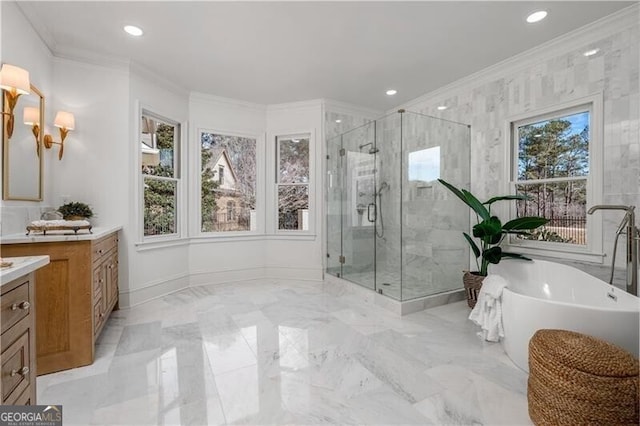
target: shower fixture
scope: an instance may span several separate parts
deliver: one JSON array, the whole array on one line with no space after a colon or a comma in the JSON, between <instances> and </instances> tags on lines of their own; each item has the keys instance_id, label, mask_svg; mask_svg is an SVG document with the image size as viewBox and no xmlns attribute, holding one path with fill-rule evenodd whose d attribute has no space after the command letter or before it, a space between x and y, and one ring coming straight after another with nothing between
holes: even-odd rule
<instances>
[{"instance_id":1,"label":"shower fixture","mask_svg":"<svg viewBox=\"0 0 640 426\"><path fill-rule=\"evenodd\" d=\"M367 146L371 146L371 147L368 152L370 154L375 154L379 152L379 150L378 149L374 147L372 142L370 142L368 143L359 145L358 148L360 150L365 147Z\"/></svg>"}]
</instances>

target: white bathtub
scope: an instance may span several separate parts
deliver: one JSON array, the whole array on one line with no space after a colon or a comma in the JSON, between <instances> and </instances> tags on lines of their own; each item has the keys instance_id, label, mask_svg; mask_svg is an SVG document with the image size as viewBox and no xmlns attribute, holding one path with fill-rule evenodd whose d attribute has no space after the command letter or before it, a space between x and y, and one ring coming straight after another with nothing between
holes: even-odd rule
<instances>
[{"instance_id":1,"label":"white bathtub","mask_svg":"<svg viewBox=\"0 0 640 426\"><path fill-rule=\"evenodd\" d=\"M505 289L503 295L503 317L504 333L503 346L506 353L517 366L528 372L528 342L537 329L561 329L570 330L593 336L620 346L638 357L639 347L640 299L573 267L546 261L503 260L499 265L492 265L491 273L503 276L509 283L509 288ZM607 294L613 294L617 299L610 298Z\"/></svg>"}]
</instances>

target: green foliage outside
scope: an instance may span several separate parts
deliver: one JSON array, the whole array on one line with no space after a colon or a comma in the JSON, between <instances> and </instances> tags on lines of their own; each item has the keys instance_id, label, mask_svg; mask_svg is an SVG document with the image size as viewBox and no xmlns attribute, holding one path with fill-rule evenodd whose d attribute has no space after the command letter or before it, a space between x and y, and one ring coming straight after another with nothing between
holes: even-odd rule
<instances>
[{"instance_id":1,"label":"green foliage outside","mask_svg":"<svg viewBox=\"0 0 640 426\"><path fill-rule=\"evenodd\" d=\"M145 176L144 181L144 236L176 233L176 181L170 180L155 179L154 177L162 177L175 178L174 160L174 126L159 122L156 130L157 146L161 153L161 162L156 166L144 166L142 171Z\"/></svg>"}]
</instances>

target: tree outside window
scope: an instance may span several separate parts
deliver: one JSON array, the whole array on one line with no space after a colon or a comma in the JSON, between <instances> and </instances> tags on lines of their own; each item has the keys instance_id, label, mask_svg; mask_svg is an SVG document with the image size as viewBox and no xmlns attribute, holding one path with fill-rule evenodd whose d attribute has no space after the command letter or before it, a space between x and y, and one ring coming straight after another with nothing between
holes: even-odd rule
<instances>
[{"instance_id":1,"label":"tree outside window","mask_svg":"<svg viewBox=\"0 0 640 426\"><path fill-rule=\"evenodd\" d=\"M144 111L141 118L141 171L143 182L144 211L143 218L143 236L169 235L178 233L178 225L177 209L179 174L177 168L179 124L160 119Z\"/></svg>"},{"instance_id":2,"label":"tree outside window","mask_svg":"<svg viewBox=\"0 0 640 426\"><path fill-rule=\"evenodd\" d=\"M536 231L530 236L521 238L579 245L587 245L586 221L587 183L589 171L590 110L586 107L559 114L544 120L522 123L514 123L515 137L514 145L517 150L516 165L514 172L516 193L528 195L529 201L517 201L517 216L541 216L549 219L549 223Z\"/></svg>"},{"instance_id":3,"label":"tree outside window","mask_svg":"<svg viewBox=\"0 0 640 426\"><path fill-rule=\"evenodd\" d=\"M305 231L309 230L309 196L310 158L309 154L310 144L310 135L298 135L300 136L276 137L278 167L277 194L278 216L278 230L298 230Z\"/></svg>"},{"instance_id":4,"label":"tree outside window","mask_svg":"<svg viewBox=\"0 0 640 426\"><path fill-rule=\"evenodd\" d=\"M201 232L220 232L251 231L257 228L256 208L256 139L245 137L221 134L213 132L200 132L201 152Z\"/></svg>"}]
</instances>

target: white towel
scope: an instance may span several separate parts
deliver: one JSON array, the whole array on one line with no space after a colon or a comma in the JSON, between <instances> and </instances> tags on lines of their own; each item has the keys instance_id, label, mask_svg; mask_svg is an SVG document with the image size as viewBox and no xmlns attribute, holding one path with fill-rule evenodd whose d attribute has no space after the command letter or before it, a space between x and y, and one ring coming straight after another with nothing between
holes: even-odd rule
<instances>
[{"instance_id":1,"label":"white towel","mask_svg":"<svg viewBox=\"0 0 640 426\"><path fill-rule=\"evenodd\" d=\"M479 334L484 340L492 342L498 342L504 335L502 320L502 293L504 288L508 287L508 282L502 277L498 275L489 275L484 280L475 306L468 318L483 329Z\"/></svg>"},{"instance_id":2,"label":"white towel","mask_svg":"<svg viewBox=\"0 0 640 426\"><path fill-rule=\"evenodd\" d=\"M90 225L90 222L83 220L37 220L31 222L31 226L43 227L43 228L64 226L71 227L82 226L86 226Z\"/></svg>"}]
</instances>

